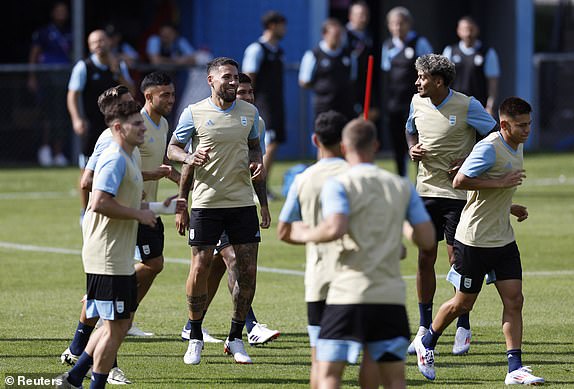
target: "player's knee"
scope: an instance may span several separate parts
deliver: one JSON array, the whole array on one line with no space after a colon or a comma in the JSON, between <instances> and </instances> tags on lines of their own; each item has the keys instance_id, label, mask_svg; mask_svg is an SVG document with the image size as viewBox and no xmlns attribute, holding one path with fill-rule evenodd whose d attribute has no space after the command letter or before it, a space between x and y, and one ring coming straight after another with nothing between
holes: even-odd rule
<instances>
[{"instance_id":1,"label":"player's knee","mask_svg":"<svg viewBox=\"0 0 574 389\"><path fill-rule=\"evenodd\" d=\"M418 260L418 265L420 270L423 271L434 270L434 266L436 261L436 251L434 250L420 250Z\"/></svg>"},{"instance_id":2,"label":"player's knee","mask_svg":"<svg viewBox=\"0 0 574 389\"><path fill-rule=\"evenodd\" d=\"M504 298L503 302L504 304L507 309L518 310L522 310L522 309L524 302L524 297L522 293L517 293L517 294L510 296Z\"/></svg>"},{"instance_id":3,"label":"player's knee","mask_svg":"<svg viewBox=\"0 0 574 389\"><path fill-rule=\"evenodd\" d=\"M164 260L162 256L145 261L145 265L154 275L158 275L163 270L164 264Z\"/></svg>"}]
</instances>

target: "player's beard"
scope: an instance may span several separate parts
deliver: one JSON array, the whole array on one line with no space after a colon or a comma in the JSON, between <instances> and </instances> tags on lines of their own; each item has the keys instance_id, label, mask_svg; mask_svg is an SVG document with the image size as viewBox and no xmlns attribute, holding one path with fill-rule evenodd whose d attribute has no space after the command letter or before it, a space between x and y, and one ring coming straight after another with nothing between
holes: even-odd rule
<instances>
[{"instance_id":1,"label":"player's beard","mask_svg":"<svg viewBox=\"0 0 574 389\"><path fill-rule=\"evenodd\" d=\"M224 101L228 103L234 102L236 99L236 90L231 91L223 88L221 88L217 93L218 97L219 97Z\"/></svg>"}]
</instances>

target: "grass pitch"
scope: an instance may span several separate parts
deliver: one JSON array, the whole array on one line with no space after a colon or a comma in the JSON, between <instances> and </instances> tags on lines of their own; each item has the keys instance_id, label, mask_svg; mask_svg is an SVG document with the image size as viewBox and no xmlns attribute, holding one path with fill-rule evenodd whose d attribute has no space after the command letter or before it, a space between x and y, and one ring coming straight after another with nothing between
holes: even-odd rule
<instances>
[{"instance_id":1,"label":"grass pitch","mask_svg":"<svg viewBox=\"0 0 574 389\"><path fill-rule=\"evenodd\" d=\"M75 189L78 175L77 168L63 169L0 169L0 375L39 373L52 376L67 370L59 362L59 355L67 347L77 323L85 282L80 255L79 198ZM270 387L293 388L308 387L310 353L306 331L306 310L303 298L304 249L278 242L275 227L282 201L273 201L271 205L273 224L270 230L264 231L260 252L258 281L254 307L258 320L283 333L279 339L263 347L247 348L255 364L248 366L234 364L231 357L224 355L222 344L206 344L200 366L186 366L182 360L187 344L180 341L179 334L186 319L185 282L187 276L190 251L185 239L177 235L171 215L162 217L166 228L166 266L137 311L136 321L142 329L155 332L155 336L147 339L128 337L119 351L119 364L136 388L216 388L221 387L264 388ZM523 362L532 366L536 375L543 376L551 387L574 387L574 298L573 277L574 163L571 155L541 155L526 155L525 166L528 177L515 196L515 202L528 206L530 215L527 221L513 224L523 261L525 298ZM500 330L501 304L494 287L484 287L471 317L473 340L469 355L458 357L450 355L454 333L451 325L440 340L436 359L437 379L432 384L419 374L414 356L407 359L407 385L412 386L481 388L502 387L506 369L504 338ZM203 323L213 335L224 339L229 327L231 304L226 287L223 283ZM416 268L416 251L408 245L408 255L401 265L408 287L408 309L412 333L419 327L414 275ZM272 174L271 186L276 192L280 191L282 173L295 163L277 163ZM437 284L435 309L452 294L452 288L441 278ZM350 366L345 373L343 386L357 387L357 366ZM444 275L448 269L445 251L442 245L437 262L437 274ZM176 186L166 181L161 184L160 197L176 193ZM381 165L391 169L391 162L384 160Z\"/></svg>"}]
</instances>

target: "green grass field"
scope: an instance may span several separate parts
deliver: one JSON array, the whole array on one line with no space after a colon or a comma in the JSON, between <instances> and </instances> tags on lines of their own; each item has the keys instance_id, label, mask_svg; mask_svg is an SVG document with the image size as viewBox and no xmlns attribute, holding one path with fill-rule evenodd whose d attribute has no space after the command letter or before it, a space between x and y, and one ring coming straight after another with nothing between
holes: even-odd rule
<instances>
[{"instance_id":1,"label":"green grass field","mask_svg":"<svg viewBox=\"0 0 574 389\"><path fill-rule=\"evenodd\" d=\"M59 356L68 344L77 324L85 282L80 256L79 199L76 190L77 168L57 170L23 169L2 169L0 175L0 376L9 373L41 373L54 375L67 369L59 363ZM283 332L279 339L263 347L247 349L255 363L249 366L237 365L223 353L222 345L206 344L199 366L184 366L182 358L187 346L178 337L186 319L185 282L189 266L189 249L185 239L176 234L171 215L163 217L166 228L166 266L138 310L136 321L140 327L157 334L150 338L128 338L119 351L119 364L137 388L207 388L230 387L255 388L278 387L285 388L308 387L308 378L310 353L306 331L306 310L303 298L304 251L302 247L290 246L277 241L275 227L282 201L273 201L271 205L273 224L270 230L264 231L259 260L260 266L254 308L259 320ZM525 163L528 178L515 197L515 202L527 205L530 215L528 220L514 226L523 261L525 299L523 361L534 368L534 373L543 376L551 387L574 387L574 260L573 256L574 244L574 162L571 155L527 155ZM439 343L436 361L437 378L434 383L425 380L418 372L414 356L407 359L408 386L482 388L502 387L506 369L504 340L500 328L501 304L493 287L485 287L471 316L474 340L469 355L454 358L450 353L454 332L452 327L447 330ZM224 339L229 328L231 301L223 284L204 322L212 334ZM409 245L408 255L402 266L408 289L408 309L412 332L418 328L418 313L415 287L416 251ZM435 300L435 309L452 294L452 288L441 277L448 271L445 253L441 247L436 272L441 275ZM282 173L294 163L279 163L273 172L271 184L277 193L280 189ZM357 387L357 366L351 366L345 372L344 387ZM161 197L176 193L176 186L166 181L161 186ZM380 165L390 167L390 161L384 160ZM276 269L293 271L280 273Z\"/></svg>"}]
</instances>

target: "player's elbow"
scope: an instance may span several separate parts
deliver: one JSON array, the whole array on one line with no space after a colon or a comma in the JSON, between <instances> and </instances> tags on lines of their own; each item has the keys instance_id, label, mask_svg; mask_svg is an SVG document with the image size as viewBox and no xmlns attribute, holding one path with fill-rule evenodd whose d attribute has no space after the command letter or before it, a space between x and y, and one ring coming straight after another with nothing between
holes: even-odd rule
<instances>
[{"instance_id":1,"label":"player's elbow","mask_svg":"<svg viewBox=\"0 0 574 389\"><path fill-rule=\"evenodd\" d=\"M455 176L453 180L452 185L454 189L465 189L465 182L467 178L465 175L459 172L455 175Z\"/></svg>"}]
</instances>

